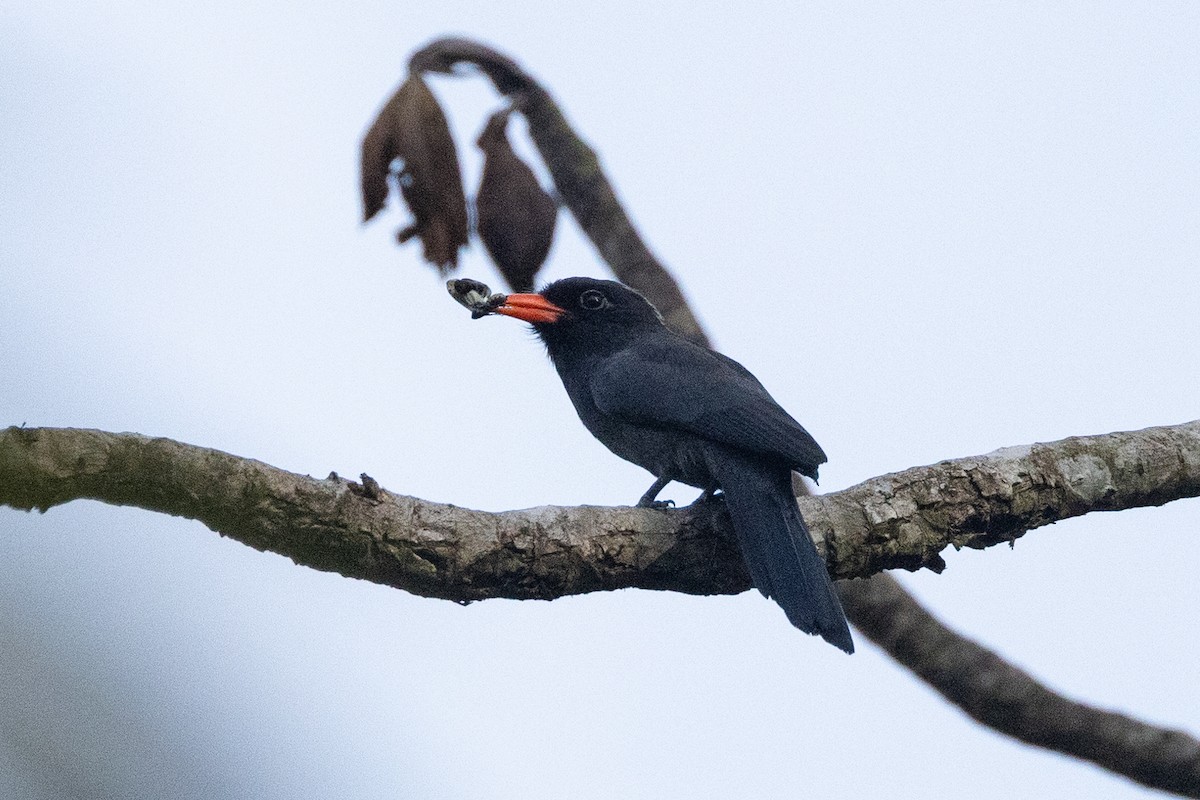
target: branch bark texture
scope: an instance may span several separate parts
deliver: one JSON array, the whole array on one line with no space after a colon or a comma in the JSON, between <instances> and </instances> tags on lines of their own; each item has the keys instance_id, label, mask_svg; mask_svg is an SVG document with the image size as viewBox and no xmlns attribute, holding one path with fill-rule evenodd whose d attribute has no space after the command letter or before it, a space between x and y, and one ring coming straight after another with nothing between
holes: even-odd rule
<instances>
[{"instance_id":1,"label":"branch bark texture","mask_svg":"<svg viewBox=\"0 0 1200 800\"><path fill-rule=\"evenodd\" d=\"M11 427L0 433L0 505L43 510L76 499L87 498L191 518L257 549L280 553L303 565L389 585L422 595L464 601L496 597L549 599L565 595L619 588L667 589L700 594L741 592L750 586L723 508L718 502L678 510L584 507L544 507L491 514L385 492L366 479L361 485L332 475L322 480L287 472L257 461L166 439L91 430ZM1150 506L1200 494L1200 421L1173 426L1069 439L1004 450L885 475L836 493L800 499L802 512L835 577L864 577L894 567L942 569L941 550L947 546L981 548L1016 539L1028 531L1085 512Z\"/></svg>"},{"instance_id":2,"label":"branch bark texture","mask_svg":"<svg viewBox=\"0 0 1200 800\"><path fill-rule=\"evenodd\" d=\"M678 510L554 506L492 514L387 493L366 475L359 484L333 475L321 481L225 453L165 439L90 430L11 427L0 432L0 505L43 510L84 497L195 519L254 548L282 554L303 565L459 602L495 597L547 599L596 590L634 587L709 594L741 592L751 586L720 503ZM1027 530L1086 512L1154 505L1200 494L1200 425L1200 421L1175 426L1068 439L905 470L827 495L799 499L804 514L838 577L865 576L894 566L939 568L945 545L983 547L1017 538ZM1182 732L1163 729L1064 699L989 651L942 626L886 575L840 584L847 611L857 627L925 681L983 723L1024 741L1087 759L1150 786L1200 798L1200 743Z\"/></svg>"},{"instance_id":3,"label":"branch bark texture","mask_svg":"<svg viewBox=\"0 0 1200 800\"><path fill-rule=\"evenodd\" d=\"M460 603L494 597L549 599L582 592L633 587L710 594L743 592L750 584L722 507L717 502L680 510L553 506L492 514L388 493L365 475L360 484L332 475L322 481L225 453L166 439L91 430L11 427L0 432L0 505L39 511L84 497L190 518L254 548L286 555L296 563ZM840 492L799 499L805 516L838 577L864 576L895 566L940 568L939 550L948 545L985 548L1051 522L1085 513L1159 504L1200 494L1200 426L1199 422L1030 445L881 476ZM887 575L840 583L845 608L860 631L978 721L1021 740L1091 761L1146 785L1200 798L1200 743L1188 735L1065 699L981 646L944 627Z\"/></svg>"}]
</instances>

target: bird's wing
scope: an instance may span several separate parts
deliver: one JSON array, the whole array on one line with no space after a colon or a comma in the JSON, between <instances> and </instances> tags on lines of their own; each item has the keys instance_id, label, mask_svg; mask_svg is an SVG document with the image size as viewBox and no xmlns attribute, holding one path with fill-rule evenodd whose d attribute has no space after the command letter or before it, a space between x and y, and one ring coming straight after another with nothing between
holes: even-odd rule
<instances>
[{"instance_id":1,"label":"bird's wing","mask_svg":"<svg viewBox=\"0 0 1200 800\"><path fill-rule=\"evenodd\" d=\"M591 377L590 386L595 404L604 413L618 419L659 428L683 430L745 451L778 458L804 474L815 476L817 467L828 459L813 437L772 398L760 382L746 369L731 359L675 336L665 336L637 344L605 359Z\"/></svg>"}]
</instances>

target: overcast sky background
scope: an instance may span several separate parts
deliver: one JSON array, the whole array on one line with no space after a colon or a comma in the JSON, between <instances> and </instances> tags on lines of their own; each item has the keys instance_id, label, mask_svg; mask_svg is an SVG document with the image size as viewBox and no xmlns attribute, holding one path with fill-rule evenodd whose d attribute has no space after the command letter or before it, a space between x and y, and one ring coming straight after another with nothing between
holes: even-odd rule
<instances>
[{"instance_id":1,"label":"overcast sky background","mask_svg":"<svg viewBox=\"0 0 1200 800\"><path fill-rule=\"evenodd\" d=\"M402 212L359 226L358 141L375 112L403 77L408 53L438 34L477 36L511 54L548 86L601 159L650 245L675 272L720 348L750 368L830 453L820 488L831 492L888 471L1018 444L1178 422L1200 417L1200 6L1194 3L754 4L696 10L694 4L625 2L587 8L551 3L0 2L0 424L76 426L168 436L317 476L368 472L391 491L493 511L547 504L630 504L651 478L608 453L581 427L539 344L513 319L470 320L411 246L393 245ZM1092 767L1020 746L978 727L862 640L853 658L798 633L759 595L705 598L627 590L544 603L493 601L463 607L309 570L220 538L198 523L80 501L37 516L0 508L0 795L8 797L510 798L939 797L1139 797L1153 794ZM1159 508L1085 517L1036 531L1009 548L947 554L947 572L900 576L940 616L1072 696L1200 733L1197 500ZM434 80L459 138L469 194L481 161L471 142L498 101L483 78ZM544 278L607 273L565 213ZM460 274L499 284L479 247L465 253Z\"/></svg>"}]
</instances>

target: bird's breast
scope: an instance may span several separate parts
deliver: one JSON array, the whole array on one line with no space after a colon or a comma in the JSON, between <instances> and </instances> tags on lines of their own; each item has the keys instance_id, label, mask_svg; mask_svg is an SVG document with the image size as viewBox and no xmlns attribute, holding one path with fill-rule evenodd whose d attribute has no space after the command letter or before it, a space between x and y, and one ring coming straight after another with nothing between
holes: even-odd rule
<instances>
[{"instance_id":1,"label":"bird's breast","mask_svg":"<svg viewBox=\"0 0 1200 800\"><path fill-rule=\"evenodd\" d=\"M590 372L575 368L559 371L568 394L581 420L590 433L616 455L645 469L657 477L663 477L702 488L709 488L714 485L704 448L718 446L691 434L675 430L645 425L614 417L601 411L594 401L590 388Z\"/></svg>"}]
</instances>

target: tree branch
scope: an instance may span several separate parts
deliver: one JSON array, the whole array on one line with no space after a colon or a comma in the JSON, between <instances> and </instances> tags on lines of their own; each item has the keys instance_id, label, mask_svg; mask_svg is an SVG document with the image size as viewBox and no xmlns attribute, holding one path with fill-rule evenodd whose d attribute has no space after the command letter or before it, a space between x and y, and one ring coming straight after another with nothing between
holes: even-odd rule
<instances>
[{"instance_id":1,"label":"tree branch","mask_svg":"<svg viewBox=\"0 0 1200 800\"><path fill-rule=\"evenodd\" d=\"M751 586L722 506L716 502L681 510L547 507L491 514L390 494L364 474L361 485L339 478L313 479L225 453L165 439L90 430L10 427L0 432L0 505L42 510L83 497L191 518L257 549L283 554L299 564L408 590L421 595L464 602L493 597L552 599L563 595L630 587L710 594L741 592ZM1200 421L1180 425L1037 444L885 475L827 496L800 498L802 511L837 577L863 576L894 566L940 568L943 546L983 547L1017 538L1028 530L1083 513L1159 504L1200 494ZM1180 731L1165 730L1062 698L980 646L943 627L888 577L840 583L848 615L867 636L978 720L1018 739L1087 759L1147 785L1200 797L1200 743Z\"/></svg>"},{"instance_id":2,"label":"tree branch","mask_svg":"<svg viewBox=\"0 0 1200 800\"><path fill-rule=\"evenodd\" d=\"M500 93L510 97L528 121L530 134L552 176L558 193L619 280L641 291L659 310L667 324L692 340L707 345L708 338L685 300L677 282L649 250L626 213L602 169L597 153L575 132L550 94L513 60L480 43L460 38L436 39L410 56L409 71L454 74L458 65L473 65L487 75Z\"/></svg>"},{"instance_id":3,"label":"tree branch","mask_svg":"<svg viewBox=\"0 0 1200 800\"><path fill-rule=\"evenodd\" d=\"M489 48L466 39L444 39L432 43L413 55L410 68L452 73L457 63L473 63L485 72L501 93L533 99L533 107L548 103L542 112L529 117L531 133L550 166L562 196L620 279L650 297L669 324L702 344L708 341L668 272L645 250L602 174L601 189L577 176L600 172L595 155L570 128L547 94L511 59ZM887 652L969 713L993 703L1002 708L1007 702L1000 689L1010 693L1019 682L1015 676L1025 675L992 654L991 675L1003 667L1011 679L1001 684L969 681L969 666L983 662L969 657L958 671L923 670L909 658L913 640L926 635L943 653L984 651L977 644L946 628L921 608L918 602L893 580L883 575L860 581L840 583L848 618ZM1144 741L1142 724L1129 719L1124 745L1119 736L1109 737L1106 748L1085 752L1050 734L1041 740L1028 733L1040 725L1048 732L1060 730L1054 715L1073 702L1055 695L1026 676L1028 684L1023 692L1030 697L1040 691L1057 701L1026 705L1026 734L997 720L973 714L978 720L1019 739L1087 759L1146 784L1180 792L1179 783L1162 777L1171 774L1173 761L1163 760L1159 773L1142 767L1154 761L1137 744ZM637 247L605 247L600 221L620 220ZM908 641L873 633L889 615L908 620ZM968 699L961 697L960 686L973 685L978 691ZM665 277L671 291L659 291ZM808 495L807 488L800 482L799 493ZM1005 519L994 520L1003 530Z\"/></svg>"},{"instance_id":4,"label":"tree branch","mask_svg":"<svg viewBox=\"0 0 1200 800\"><path fill-rule=\"evenodd\" d=\"M540 508L491 514L390 494L364 475L361 485L332 475L323 481L287 472L256 461L166 439L89 430L9 428L0 432L0 504L41 511L82 497L190 518L254 548L286 555L299 564L458 602L494 597L549 599L582 592L631 587L709 594L741 592L750 586L721 504L669 511L631 508ZM1063 440L905 470L827 495L800 499L803 512L837 576L867 575L889 566L939 566L943 546L987 547L1051 522L1091 511L1159 504L1200 494L1200 425L1199 421L1170 427ZM847 612L861 631L978 721L1027 742L1084 758L1150 786L1200 797L1200 741L1062 698L989 651L943 627L887 576L839 584Z\"/></svg>"},{"instance_id":5,"label":"tree branch","mask_svg":"<svg viewBox=\"0 0 1200 800\"><path fill-rule=\"evenodd\" d=\"M402 497L332 476L323 481L278 470L265 464L167 440L95 431L10 428L0 432L0 504L43 509L84 497L192 518L253 547L285 554L298 563L407 589L417 594L466 601L488 597L546 597L629 586L710 594L742 591L750 586L720 507L661 512L634 509L548 508L488 514ZM1039 525L1094 510L1115 510L1197 495L1197 422L1179 426L1030 446L884 476L840 493L800 501L818 539L826 539L831 567L838 576L865 575L892 566L941 568L937 552L946 545L981 547L1016 538ZM1200 797L1200 744L1187 735L1065 700L989 651L942 626L888 576L840 584L849 617L866 635L982 723L1027 742L1084 758L1150 786ZM451 71L456 63L474 63L521 106L562 197L619 278L647 294L673 327L701 342L707 339L671 276L648 250L622 208L591 149L572 131L554 100L510 59L468 40L438 40L413 56L413 71Z\"/></svg>"},{"instance_id":6,"label":"tree branch","mask_svg":"<svg viewBox=\"0 0 1200 800\"><path fill-rule=\"evenodd\" d=\"M879 575L867 581L839 583L844 607L861 632L979 722L1024 742L1084 759L1145 785L1193 797L1200 796L1200 741L1181 731L1156 727L1116 712L1099 709L1059 695L990 650L949 629L925 610L889 575Z\"/></svg>"},{"instance_id":7,"label":"tree branch","mask_svg":"<svg viewBox=\"0 0 1200 800\"><path fill-rule=\"evenodd\" d=\"M632 508L546 507L490 514L388 493L365 477L362 486L334 476L321 480L284 471L260 462L166 439L89 430L9 427L0 434L0 505L43 510L76 499L87 498L190 518L253 547L286 555L302 565L389 585L421 595L463 601L496 597L549 599L570 594L629 587L709 594L741 592L750 586L721 504L665 511ZM884 475L839 492L800 499L803 514L837 578L864 577L892 567L942 569L941 550L947 546L981 548L1018 538L1027 531L1086 512L1156 505L1200 494L1200 421L1179 425L1036 444Z\"/></svg>"}]
</instances>

